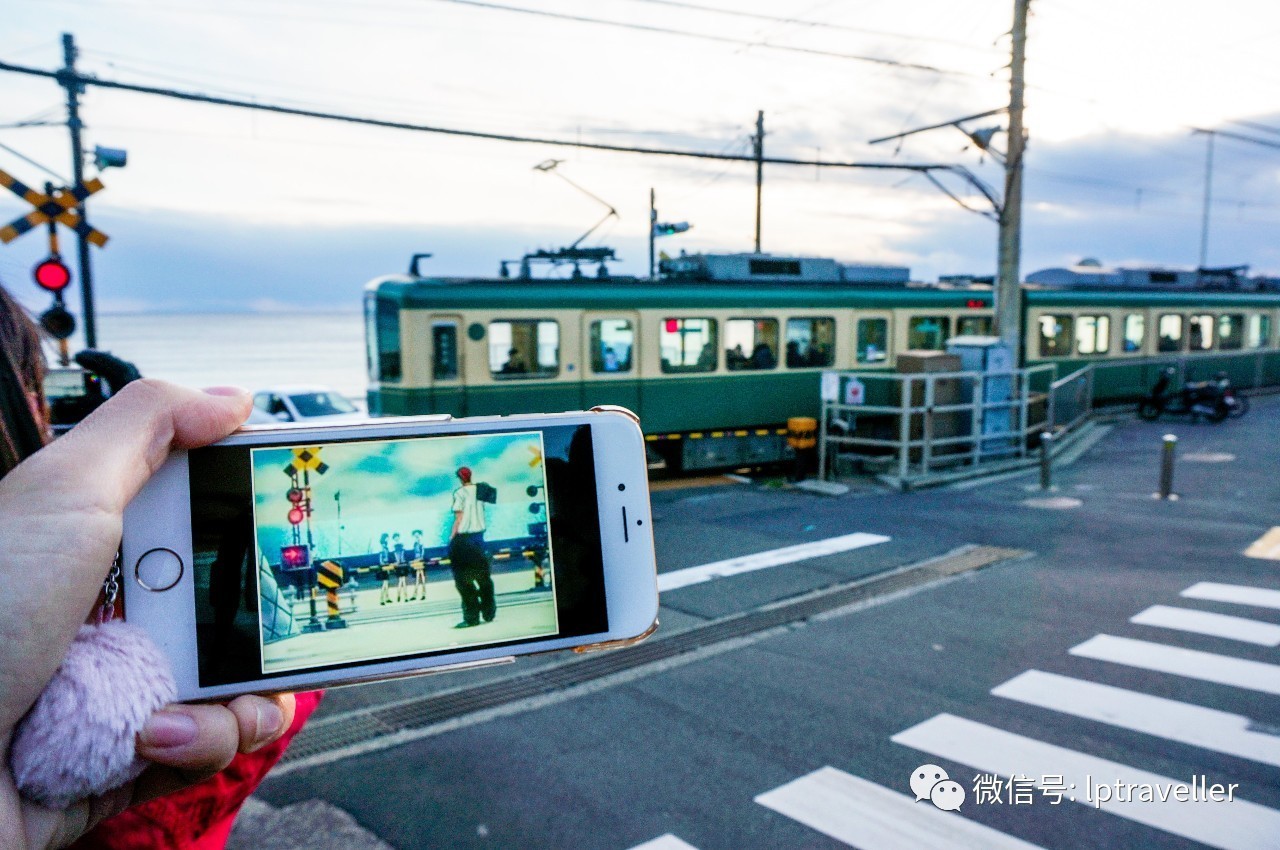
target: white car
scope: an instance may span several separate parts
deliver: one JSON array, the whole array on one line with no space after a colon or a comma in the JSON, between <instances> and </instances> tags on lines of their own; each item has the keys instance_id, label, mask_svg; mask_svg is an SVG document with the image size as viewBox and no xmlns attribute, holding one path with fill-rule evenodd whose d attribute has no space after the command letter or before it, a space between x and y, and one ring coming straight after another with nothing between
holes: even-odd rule
<instances>
[{"instance_id":1,"label":"white car","mask_svg":"<svg viewBox=\"0 0 1280 850\"><path fill-rule=\"evenodd\" d=\"M354 422L366 420L366 416L342 395L327 387L320 385L293 385L262 389L254 393L253 400L254 409L245 424L321 420L326 423Z\"/></svg>"}]
</instances>

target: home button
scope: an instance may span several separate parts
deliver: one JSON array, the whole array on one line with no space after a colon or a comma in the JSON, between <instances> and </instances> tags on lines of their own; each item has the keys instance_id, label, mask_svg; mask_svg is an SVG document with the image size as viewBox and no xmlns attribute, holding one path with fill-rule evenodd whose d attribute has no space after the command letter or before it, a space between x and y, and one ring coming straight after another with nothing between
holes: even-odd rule
<instances>
[{"instance_id":1,"label":"home button","mask_svg":"<svg viewBox=\"0 0 1280 850\"><path fill-rule=\"evenodd\" d=\"M154 548L143 554L138 560L135 567L135 576L138 583L144 588L151 591L165 591L176 585L183 575L184 567L182 559L173 551L165 548Z\"/></svg>"}]
</instances>

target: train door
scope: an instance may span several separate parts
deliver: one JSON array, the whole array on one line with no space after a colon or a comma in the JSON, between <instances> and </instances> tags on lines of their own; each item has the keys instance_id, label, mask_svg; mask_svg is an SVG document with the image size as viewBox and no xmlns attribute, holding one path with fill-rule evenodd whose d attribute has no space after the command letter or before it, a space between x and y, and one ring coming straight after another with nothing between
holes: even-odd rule
<instances>
[{"instance_id":1,"label":"train door","mask_svg":"<svg viewBox=\"0 0 1280 850\"><path fill-rule=\"evenodd\" d=\"M639 314L633 311L589 311L583 313L581 335L583 349L581 359L581 402L583 409L602 404L620 405L639 414L641 410L639 371L640 324Z\"/></svg>"},{"instance_id":2,"label":"train door","mask_svg":"<svg viewBox=\"0 0 1280 850\"><path fill-rule=\"evenodd\" d=\"M463 327L461 317L456 315L435 314L430 317L431 408L434 413L447 413L457 417L467 415L463 362L463 347L460 336Z\"/></svg>"}]
</instances>

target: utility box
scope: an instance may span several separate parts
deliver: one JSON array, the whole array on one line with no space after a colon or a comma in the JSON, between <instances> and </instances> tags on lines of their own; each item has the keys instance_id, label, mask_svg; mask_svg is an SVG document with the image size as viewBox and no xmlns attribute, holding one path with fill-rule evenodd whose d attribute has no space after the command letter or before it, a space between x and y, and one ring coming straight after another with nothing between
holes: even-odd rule
<instances>
[{"instance_id":1,"label":"utility box","mask_svg":"<svg viewBox=\"0 0 1280 850\"><path fill-rule=\"evenodd\" d=\"M1014 454L1019 447L1014 432L1017 420L1013 408L1015 398L1014 365L1011 349L998 337L992 336L967 335L952 338L947 345L948 351L958 357L963 371L984 373L984 379L980 382L983 407L978 416L982 437L981 450L984 455ZM966 404L974 400L976 383L966 383L962 390L962 399Z\"/></svg>"},{"instance_id":2,"label":"utility box","mask_svg":"<svg viewBox=\"0 0 1280 850\"><path fill-rule=\"evenodd\" d=\"M909 350L898 354L896 361L896 371L900 374L928 374L963 372L961 358L952 353L932 350ZM935 413L931 409L922 413L913 414L910 418L909 432L911 441L922 439L925 432L925 420L929 420L931 437L935 440L956 437L967 433L968 415L960 411L946 411ZM932 408L960 405L963 401L961 380L954 378L933 379ZM926 380L912 381L910 406L920 407L926 404ZM932 448L932 455L944 455L964 451L965 447L958 442ZM922 449L912 448L910 455L913 462L920 459Z\"/></svg>"}]
</instances>

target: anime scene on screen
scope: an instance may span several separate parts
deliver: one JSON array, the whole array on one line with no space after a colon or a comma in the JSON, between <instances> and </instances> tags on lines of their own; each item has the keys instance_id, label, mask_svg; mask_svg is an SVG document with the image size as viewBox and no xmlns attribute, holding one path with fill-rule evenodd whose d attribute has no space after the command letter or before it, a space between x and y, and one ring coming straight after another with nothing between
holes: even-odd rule
<instances>
[{"instance_id":1,"label":"anime scene on screen","mask_svg":"<svg viewBox=\"0 0 1280 850\"><path fill-rule=\"evenodd\" d=\"M460 647L555 635L559 627L554 589L542 433L522 432L263 448L251 450L262 669L263 674L398 657Z\"/></svg>"}]
</instances>

